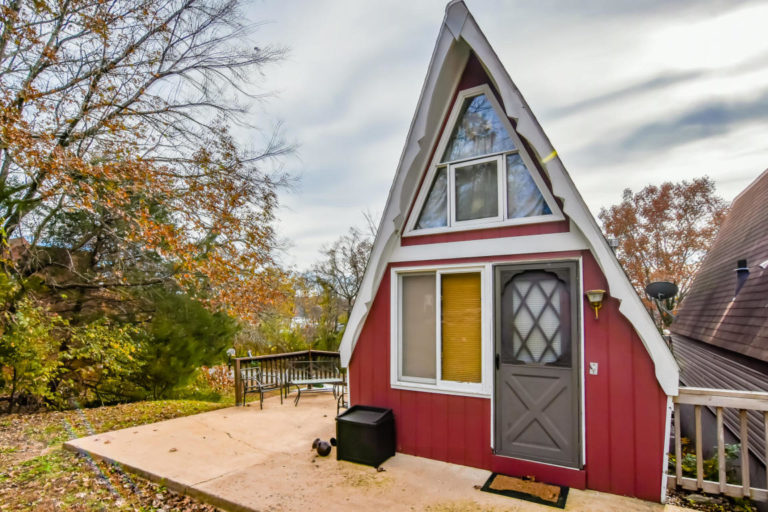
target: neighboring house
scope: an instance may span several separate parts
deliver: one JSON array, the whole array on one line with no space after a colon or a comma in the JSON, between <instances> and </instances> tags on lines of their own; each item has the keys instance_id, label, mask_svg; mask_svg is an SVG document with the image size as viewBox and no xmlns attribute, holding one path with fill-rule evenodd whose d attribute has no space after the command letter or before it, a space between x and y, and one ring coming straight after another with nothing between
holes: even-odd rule
<instances>
[{"instance_id":1,"label":"neighboring house","mask_svg":"<svg viewBox=\"0 0 768 512\"><path fill-rule=\"evenodd\" d=\"M696 387L768 392L768 169L734 199L715 241L700 268L671 328L672 347L681 369L681 385ZM753 481L765 482L764 424L762 415L751 411L749 419L749 434ZM730 432L730 442L738 442L739 418L735 409L724 409L724 423ZM716 442L713 429L705 426L704 435L705 456L711 456ZM683 429L692 438L690 418L683 418ZM709 423L714 425L714 415L709 414Z\"/></svg>"},{"instance_id":2,"label":"neighboring house","mask_svg":"<svg viewBox=\"0 0 768 512\"><path fill-rule=\"evenodd\" d=\"M449 3L361 287L341 345L342 365L348 366L351 403L393 408L396 420L397 451L578 488L585 488L663 501L671 400L678 392L679 373L676 363L542 129L463 2ZM585 297L586 290L607 290L598 318Z\"/></svg>"}]
</instances>

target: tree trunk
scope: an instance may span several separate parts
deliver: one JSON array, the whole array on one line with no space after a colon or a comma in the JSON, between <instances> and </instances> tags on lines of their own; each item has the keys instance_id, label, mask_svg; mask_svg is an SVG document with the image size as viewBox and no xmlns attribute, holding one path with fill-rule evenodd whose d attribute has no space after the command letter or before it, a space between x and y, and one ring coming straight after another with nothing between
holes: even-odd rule
<instances>
[{"instance_id":1,"label":"tree trunk","mask_svg":"<svg viewBox=\"0 0 768 512\"><path fill-rule=\"evenodd\" d=\"M7 412L7 414L11 414L12 412L15 400L15 395L17 383L17 375L16 368L14 368L13 371L12 384Z\"/></svg>"}]
</instances>

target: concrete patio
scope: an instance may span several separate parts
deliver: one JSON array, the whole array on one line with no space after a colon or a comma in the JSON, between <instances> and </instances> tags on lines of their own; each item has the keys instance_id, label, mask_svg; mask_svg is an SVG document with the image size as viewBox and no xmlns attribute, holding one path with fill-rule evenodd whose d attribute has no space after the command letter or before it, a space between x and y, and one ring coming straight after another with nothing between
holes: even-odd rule
<instances>
[{"instance_id":1,"label":"concrete patio","mask_svg":"<svg viewBox=\"0 0 768 512\"><path fill-rule=\"evenodd\" d=\"M66 443L67 448L121 464L125 469L225 509L241 511L262 511L389 510L445 512L474 511L550 511L556 509L478 491L475 487L483 484L490 474L486 471L400 454L384 463L382 473L370 467L335 460L335 450L328 458L319 457L310 448L314 438L328 439L334 435L335 400L326 394L303 397L297 408L289 400L282 406L277 398L266 399L263 411L256 405L223 409L187 417L80 438ZM571 489L565 510L580 511L680 511L684 509L590 491L580 491Z\"/></svg>"}]
</instances>

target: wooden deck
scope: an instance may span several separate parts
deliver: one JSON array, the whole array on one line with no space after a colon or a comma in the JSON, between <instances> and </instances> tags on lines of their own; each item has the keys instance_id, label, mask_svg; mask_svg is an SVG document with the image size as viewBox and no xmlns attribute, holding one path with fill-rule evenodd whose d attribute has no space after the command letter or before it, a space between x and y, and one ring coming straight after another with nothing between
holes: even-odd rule
<instances>
[{"instance_id":1,"label":"wooden deck","mask_svg":"<svg viewBox=\"0 0 768 512\"><path fill-rule=\"evenodd\" d=\"M259 368L264 376L264 384L270 387L283 387L287 391L289 381L306 378L309 373L316 377L330 378L339 376L334 367L339 367L339 352L334 352L314 350L310 349L296 352L234 358L234 372L236 404L240 404L243 396L242 370ZM320 363L316 368L312 368L315 362Z\"/></svg>"},{"instance_id":2,"label":"wooden deck","mask_svg":"<svg viewBox=\"0 0 768 512\"><path fill-rule=\"evenodd\" d=\"M768 460L768 393L700 388L681 388L679 396L674 398L675 406L674 436L675 442L675 473L668 476L668 488L678 487L688 490L699 490L712 494L721 494L733 497L748 497L756 501L768 502L768 481L755 482L751 477L750 470L749 415L756 416L757 420L753 417L751 421L757 421L765 435L761 459ZM717 481L705 479L704 463L705 453L702 411L705 407L712 410L716 417L717 461L718 467ZM694 438L695 447L694 451L696 466L695 477L684 475L682 464L683 452L681 428L681 409L685 406L694 406L695 429ZM740 484L729 482L726 474L725 435L724 418L729 414L737 419L738 428L735 434L741 439L738 466Z\"/></svg>"}]
</instances>

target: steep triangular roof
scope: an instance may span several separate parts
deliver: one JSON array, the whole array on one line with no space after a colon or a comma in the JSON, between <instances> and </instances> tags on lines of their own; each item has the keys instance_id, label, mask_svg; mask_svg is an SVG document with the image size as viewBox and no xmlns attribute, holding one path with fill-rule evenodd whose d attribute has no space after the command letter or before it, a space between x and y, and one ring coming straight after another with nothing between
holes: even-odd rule
<instances>
[{"instance_id":1,"label":"steep triangular roof","mask_svg":"<svg viewBox=\"0 0 768 512\"><path fill-rule=\"evenodd\" d=\"M340 349L342 365L348 364L392 252L398 247L409 207L417 191L422 172L426 167L433 147L439 134L444 115L470 54L474 53L482 64L494 88L498 91L507 116L516 120L516 132L527 140L551 182L553 194L563 202L563 212L571 219L571 229L580 231L608 281L610 295L620 301L619 310L633 325L654 363L657 380L667 395L677 395L679 371L672 355L602 234L598 226L548 139L463 1L453 0L448 4L415 114L379 226L363 281L349 319Z\"/></svg>"},{"instance_id":2,"label":"steep triangular roof","mask_svg":"<svg viewBox=\"0 0 768 512\"><path fill-rule=\"evenodd\" d=\"M677 334L768 362L768 309L765 304L768 293L768 209L765 205L768 200L768 169L735 198L715 240L695 277L690 290L683 301L671 330ZM749 271L737 294L737 260L746 260Z\"/></svg>"}]
</instances>

